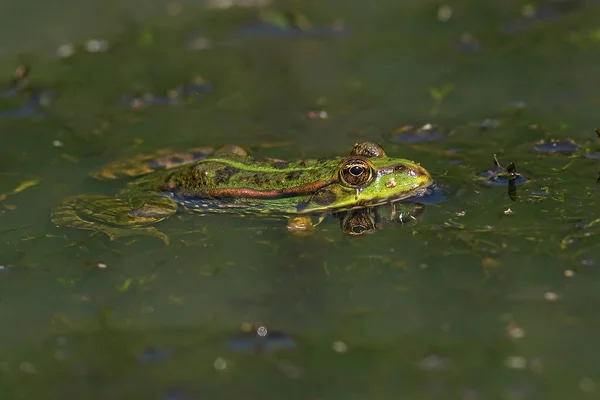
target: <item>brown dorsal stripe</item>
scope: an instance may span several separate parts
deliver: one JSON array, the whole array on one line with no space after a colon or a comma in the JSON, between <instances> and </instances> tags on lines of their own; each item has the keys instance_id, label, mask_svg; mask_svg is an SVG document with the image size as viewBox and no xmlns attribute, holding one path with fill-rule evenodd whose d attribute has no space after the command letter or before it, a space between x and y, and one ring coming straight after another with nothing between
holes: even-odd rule
<instances>
[{"instance_id":1,"label":"brown dorsal stripe","mask_svg":"<svg viewBox=\"0 0 600 400\"><path fill-rule=\"evenodd\" d=\"M311 193L332 183L332 181L326 181L320 180L312 183L294 187L281 189L261 190L249 188L231 188L209 189L201 189L190 191L183 190L180 194L187 195L192 195L202 197L214 198L227 197L255 198L266 199L277 198L283 196L290 196Z\"/></svg>"}]
</instances>

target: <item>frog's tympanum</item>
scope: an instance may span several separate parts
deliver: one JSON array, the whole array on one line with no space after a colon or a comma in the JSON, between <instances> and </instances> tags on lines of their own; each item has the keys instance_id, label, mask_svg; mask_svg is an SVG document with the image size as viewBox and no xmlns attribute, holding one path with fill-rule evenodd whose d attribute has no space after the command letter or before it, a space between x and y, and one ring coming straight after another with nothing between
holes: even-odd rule
<instances>
[{"instance_id":1,"label":"frog's tympanum","mask_svg":"<svg viewBox=\"0 0 600 400\"><path fill-rule=\"evenodd\" d=\"M227 146L215 151L211 148L197 148L182 152L162 150L152 155L142 155L113 163L91 175L97 178L112 179L122 176L141 176L126 185L116 196L83 195L66 198L53 212L52 219L55 224L103 232L113 239L124 236L142 234L156 236L168 243L168 237L151 225L167 218L179 210L207 213L227 213L292 216L299 227L298 217L314 215L322 217L329 213L344 213L397 202L423 193L433 182L428 171L416 163L405 159L388 157L380 146L371 142L362 142L355 145L348 156L313 160L287 161L275 159L260 159L249 156L245 150L237 146ZM366 213L362 219L365 223L360 226L368 226L370 219ZM347 225L356 218L346 218ZM357 227L352 236L362 229Z\"/></svg>"}]
</instances>

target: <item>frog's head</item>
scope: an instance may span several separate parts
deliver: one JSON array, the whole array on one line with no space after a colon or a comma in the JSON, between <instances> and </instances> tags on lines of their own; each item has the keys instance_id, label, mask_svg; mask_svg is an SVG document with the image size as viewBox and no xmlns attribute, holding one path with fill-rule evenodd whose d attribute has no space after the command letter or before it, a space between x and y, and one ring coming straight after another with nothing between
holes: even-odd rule
<instances>
[{"instance_id":1,"label":"frog's head","mask_svg":"<svg viewBox=\"0 0 600 400\"><path fill-rule=\"evenodd\" d=\"M380 146L374 143L368 142L355 145L351 155L343 159L338 165L331 183L315 191L306 205L308 209L316 210L321 209L350 209L383 204L404 199L418 194L433 183L433 179L427 170L418 164L406 159L388 157Z\"/></svg>"}]
</instances>

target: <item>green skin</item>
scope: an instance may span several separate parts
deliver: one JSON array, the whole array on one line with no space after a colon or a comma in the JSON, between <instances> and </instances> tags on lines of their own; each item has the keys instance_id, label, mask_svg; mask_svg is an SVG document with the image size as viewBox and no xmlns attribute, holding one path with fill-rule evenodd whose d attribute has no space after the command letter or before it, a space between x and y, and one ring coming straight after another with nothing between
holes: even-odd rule
<instances>
[{"instance_id":1,"label":"green skin","mask_svg":"<svg viewBox=\"0 0 600 400\"><path fill-rule=\"evenodd\" d=\"M113 239L124 236L142 234L158 237L168 243L168 237L151 225L166 219L180 209L205 213L274 214L287 216L319 214L360 209L399 201L420 193L433 183L431 176L423 167L409 160L388 157L379 145L369 142L355 144L348 157L288 162L270 159L259 160L249 156L240 147L232 146L213 152L208 148L196 149L195 153L169 155L164 149L158 153L162 158L153 158L148 155L115 163L92 175L97 177L114 178L120 175L147 175L131 182L115 197L84 195L67 198L53 211L52 219L55 224L103 232ZM160 168L164 170L151 172Z\"/></svg>"}]
</instances>

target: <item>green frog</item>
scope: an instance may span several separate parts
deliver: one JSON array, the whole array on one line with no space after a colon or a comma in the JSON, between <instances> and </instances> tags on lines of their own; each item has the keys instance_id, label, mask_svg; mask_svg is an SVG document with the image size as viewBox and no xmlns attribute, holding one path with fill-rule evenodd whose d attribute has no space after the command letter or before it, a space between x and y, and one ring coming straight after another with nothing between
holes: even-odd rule
<instances>
[{"instance_id":1,"label":"green frog","mask_svg":"<svg viewBox=\"0 0 600 400\"><path fill-rule=\"evenodd\" d=\"M254 158L239 146L225 146L215 151L211 147L196 148L181 152L164 149L152 154L141 155L109 164L91 176L101 179L113 179L126 176L139 178L129 182L115 197L96 195L82 195L65 198L52 212L52 220L56 225L72 227L105 233L113 240L120 237L142 234L158 237L168 244L168 236L152 226L181 210L203 213L227 213L288 216L288 230L305 230L314 224L306 224L305 216L317 216L319 224L328 213L359 210L400 201L423 193L434 182L428 171L417 163L405 159L388 157L381 146L372 142L356 143L348 156L310 160L287 161L270 158Z\"/></svg>"}]
</instances>

